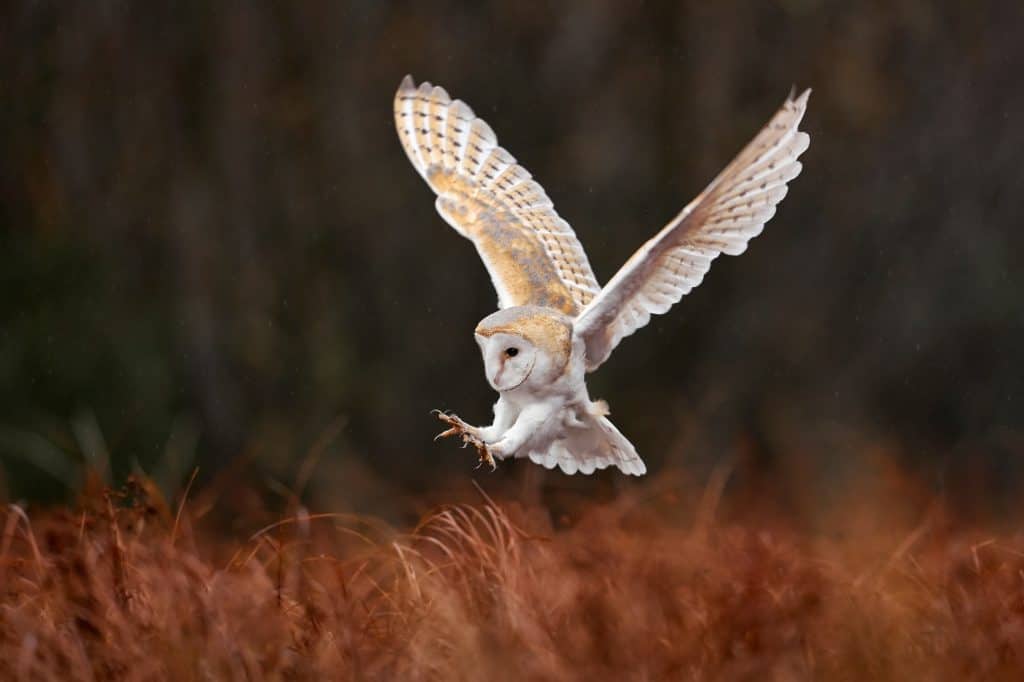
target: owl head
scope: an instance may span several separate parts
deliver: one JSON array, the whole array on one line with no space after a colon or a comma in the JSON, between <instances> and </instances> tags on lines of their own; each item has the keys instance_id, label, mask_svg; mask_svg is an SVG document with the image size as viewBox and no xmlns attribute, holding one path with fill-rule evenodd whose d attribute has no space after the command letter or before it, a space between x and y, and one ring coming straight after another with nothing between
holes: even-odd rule
<instances>
[{"instance_id":1,"label":"owl head","mask_svg":"<svg viewBox=\"0 0 1024 682\"><path fill-rule=\"evenodd\" d=\"M475 338L481 349L487 378L492 387L499 392L509 391L525 386L545 386L565 371L571 353L572 323L569 317L552 309L533 306L520 306L501 310L483 319L475 329Z\"/></svg>"}]
</instances>

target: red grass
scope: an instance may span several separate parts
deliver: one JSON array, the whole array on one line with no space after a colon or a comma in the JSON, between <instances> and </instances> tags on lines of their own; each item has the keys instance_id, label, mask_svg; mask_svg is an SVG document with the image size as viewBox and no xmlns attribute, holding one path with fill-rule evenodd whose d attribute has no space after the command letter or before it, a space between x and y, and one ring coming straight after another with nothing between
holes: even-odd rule
<instances>
[{"instance_id":1,"label":"red grass","mask_svg":"<svg viewBox=\"0 0 1024 682\"><path fill-rule=\"evenodd\" d=\"M50 511L30 517L14 506L0 519L0 679L423 679L456 680L582 679L812 679L837 680L1020 679L1024 657L1024 540L957 529L936 510L903 529L868 519L886 519L885 510L847 509L827 532L756 520L713 522L713 509L678 511L684 505L652 483L646 498L630 495L572 512L569 527L554 530L543 511L489 502L439 509L408 533L398 533L369 518L302 512L236 543L204 534L185 508L179 518L137 483L130 502L119 497L93 497L78 511Z\"/></svg>"}]
</instances>

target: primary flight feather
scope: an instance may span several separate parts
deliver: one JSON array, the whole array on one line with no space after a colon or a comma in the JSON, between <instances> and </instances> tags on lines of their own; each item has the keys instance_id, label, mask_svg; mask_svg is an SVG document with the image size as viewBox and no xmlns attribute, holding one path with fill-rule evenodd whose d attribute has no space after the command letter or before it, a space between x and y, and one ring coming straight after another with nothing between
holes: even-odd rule
<instances>
[{"instance_id":1,"label":"primary flight feather","mask_svg":"<svg viewBox=\"0 0 1024 682\"><path fill-rule=\"evenodd\" d=\"M417 87L408 75L400 85L393 104L397 131L411 163L437 195L435 206L446 222L475 245L497 290L499 310L479 323L474 335L481 349L488 381L499 394L493 425L475 428L454 415L437 414L450 427L439 436L458 436L478 449L482 462L511 457L526 458L550 468L559 467L566 473L588 473L613 465L628 474L642 475L647 469L632 445L607 419L607 404L589 399L584 374L601 366L621 340L647 324L652 314L663 314L701 281L718 254L739 255L762 230L802 167L797 158L809 147L809 136L798 129L811 91L789 98L769 122L708 187L627 261L603 288L599 287L586 256L571 227L555 211L544 190L499 144L491 128L460 100L452 100L444 89L424 82Z\"/></svg>"}]
</instances>

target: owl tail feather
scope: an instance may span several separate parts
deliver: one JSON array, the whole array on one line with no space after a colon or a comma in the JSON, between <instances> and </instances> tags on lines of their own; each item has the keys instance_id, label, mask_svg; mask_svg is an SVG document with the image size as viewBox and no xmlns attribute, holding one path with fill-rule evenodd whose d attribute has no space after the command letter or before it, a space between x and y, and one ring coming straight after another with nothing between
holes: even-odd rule
<instances>
[{"instance_id":1,"label":"owl tail feather","mask_svg":"<svg viewBox=\"0 0 1024 682\"><path fill-rule=\"evenodd\" d=\"M646 473L646 467L633 446L605 416L587 414L575 425L567 428L567 436L552 443L545 452L537 451L529 452L530 460L551 470L558 466L566 474L589 474L613 465L619 468L624 474L640 476Z\"/></svg>"}]
</instances>

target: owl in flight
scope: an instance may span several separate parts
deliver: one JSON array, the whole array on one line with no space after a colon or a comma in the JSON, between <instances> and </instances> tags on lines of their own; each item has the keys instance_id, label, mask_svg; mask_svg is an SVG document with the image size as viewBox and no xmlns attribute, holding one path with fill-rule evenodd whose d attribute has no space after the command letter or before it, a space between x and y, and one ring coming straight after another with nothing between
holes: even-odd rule
<instances>
[{"instance_id":1,"label":"owl in flight","mask_svg":"<svg viewBox=\"0 0 1024 682\"><path fill-rule=\"evenodd\" d=\"M568 222L559 217L544 190L497 141L493 130L462 101L452 100L444 89L424 82L417 87L409 75L401 82L394 100L395 121L400 140L413 166L437 195L435 207L445 222L474 244L498 293L498 311L484 318L474 330L489 384L499 393L491 426L470 426L454 414L436 413L448 428L437 437L458 436L476 448L483 463L508 458L527 458L550 469L587 474L614 465L626 474L643 475L647 468L632 445L608 419L608 405L589 398L584 376L601 366L621 340L647 324L652 314L663 314L701 281L718 254L739 255L773 215L802 166L797 159L809 146L809 136L798 129L811 91L787 99L782 108L711 184L629 259L603 288L598 284L585 253Z\"/></svg>"}]
</instances>

